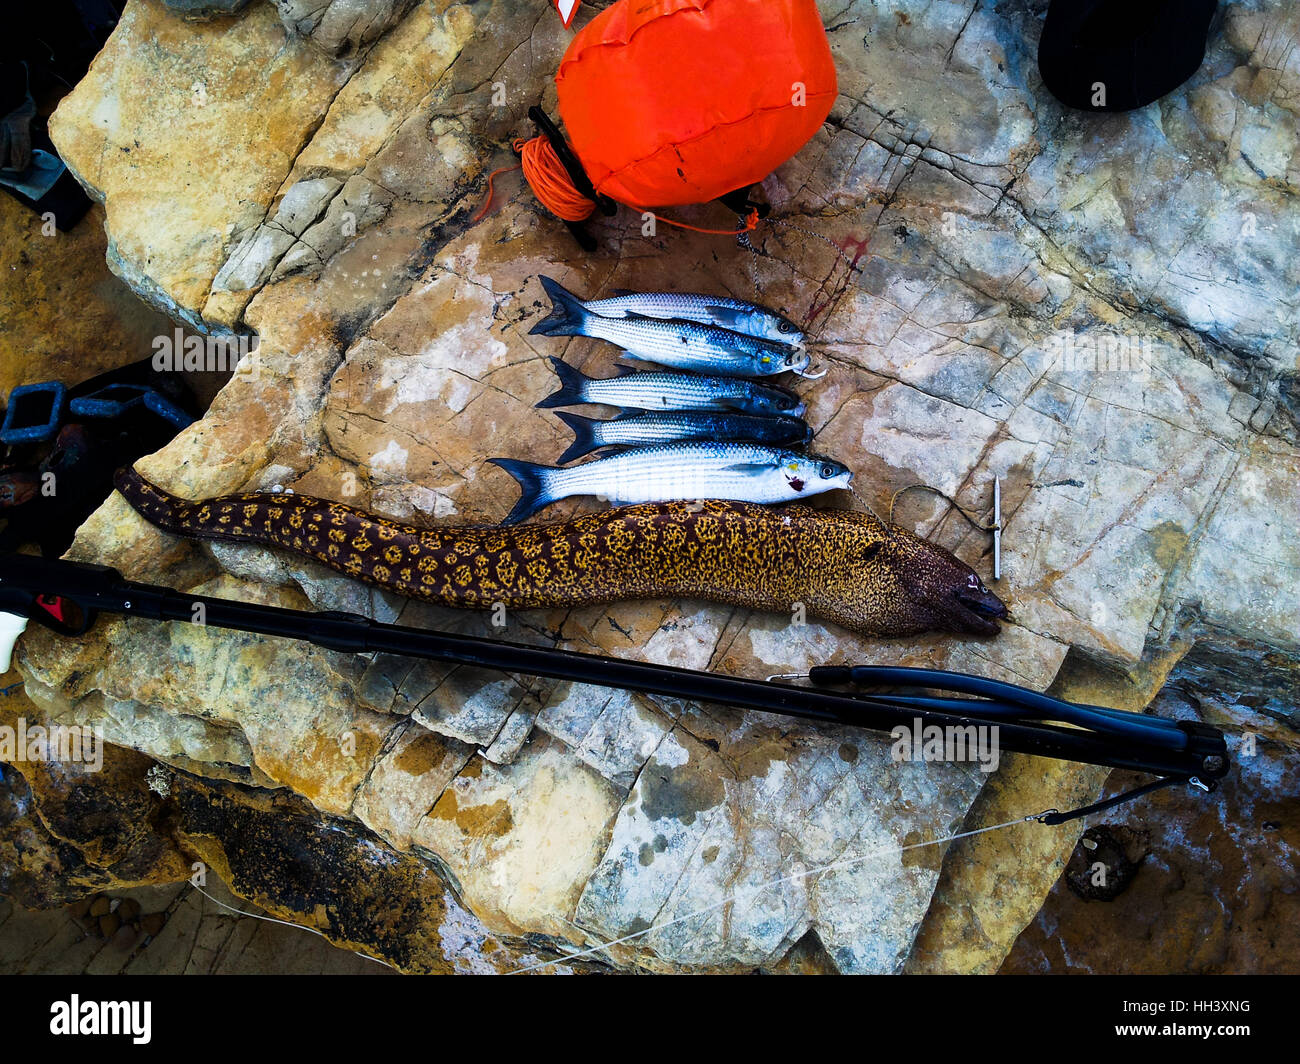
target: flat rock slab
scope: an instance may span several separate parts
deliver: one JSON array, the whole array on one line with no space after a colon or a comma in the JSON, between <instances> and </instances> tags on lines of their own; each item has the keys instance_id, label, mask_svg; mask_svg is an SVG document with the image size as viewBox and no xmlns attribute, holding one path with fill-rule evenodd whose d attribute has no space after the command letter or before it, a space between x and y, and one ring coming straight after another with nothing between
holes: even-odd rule
<instances>
[{"instance_id":1,"label":"flat rock slab","mask_svg":"<svg viewBox=\"0 0 1300 1064\"><path fill-rule=\"evenodd\" d=\"M337 61L288 36L265 5L214 31L134 0L110 44L58 114L53 133L73 169L106 203L110 264L146 298L196 326L258 331L260 352L198 423L139 469L188 498L280 485L413 520L495 522L511 508L516 488L487 458L558 456L568 435L536 402L555 388L547 356L608 376L617 353L595 341L528 336L545 305L539 272L592 297L618 287L755 294L807 324L827 377L797 383L822 450L856 469L861 504L884 512L898 489L924 482L986 519L995 476L1004 487L1004 590L1015 620L994 641L923 637L873 642L799 619L668 600L492 617L401 603L269 550L209 549L162 536L112 498L81 531L73 554L118 565L130 576L488 634L755 676L850 660L950 667L1046 688L1070 658L1106 663L1146 700L1202 630L1230 634L1247 662L1264 645L1293 656L1300 623L1300 544L1288 515L1300 502L1296 439L1297 241L1297 15L1277 0L1230 4L1197 76L1165 100L1128 116L1067 113L1043 89L1033 60L1040 23L1025 5L823 4L842 94L820 134L763 186L776 220L753 235L755 254L727 239L660 228L648 239L631 213L590 223L600 250L586 257L513 175L498 177L498 206L480 218L488 171L504 165L534 101L555 109L550 80L567 40L553 18L522 17L518 3L419 4L384 36ZM864 972L995 969L1055 878L1075 835L1026 846L1023 826L987 839L977 868L942 867L943 845L903 850L959 831L987 778L975 765L893 763L886 739L726 710L326 652L247 637L112 624L79 646L28 636L22 664L52 712L113 724L115 740L194 772L261 787L284 786L431 863L485 926L632 967L732 971L820 951L825 967ZM1019 759L998 774L1000 798L1029 814L1095 787L1094 776ZM896 514L988 574L990 542L938 498L917 493L898 499ZM717 205L675 212L698 226L726 224Z\"/></svg>"}]
</instances>

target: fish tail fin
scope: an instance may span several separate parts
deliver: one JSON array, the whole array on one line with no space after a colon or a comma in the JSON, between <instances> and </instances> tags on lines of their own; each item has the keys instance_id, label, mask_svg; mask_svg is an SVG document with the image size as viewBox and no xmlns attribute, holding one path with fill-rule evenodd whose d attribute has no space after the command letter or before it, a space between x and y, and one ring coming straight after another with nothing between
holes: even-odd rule
<instances>
[{"instance_id":1,"label":"fish tail fin","mask_svg":"<svg viewBox=\"0 0 1300 1064\"><path fill-rule=\"evenodd\" d=\"M538 275L543 288L553 304L552 312L545 318L535 324L530 330L530 334L555 335L580 335L580 331L589 313L584 303L552 278Z\"/></svg>"},{"instance_id":2,"label":"fish tail fin","mask_svg":"<svg viewBox=\"0 0 1300 1064\"><path fill-rule=\"evenodd\" d=\"M494 458L487 460L510 474L519 483L521 495L514 507L501 523L506 525L518 523L554 501L550 491L550 477L556 470L552 467L515 459Z\"/></svg>"},{"instance_id":3,"label":"fish tail fin","mask_svg":"<svg viewBox=\"0 0 1300 1064\"><path fill-rule=\"evenodd\" d=\"M556 357L551 357L550 361L560 381L560 388L537 403L535 407L542 408L584 404L584 386L591 380L582 373Z\"/></svg>"},{"instance_id":4,"label":"fish tail fin","mask_svg":"<svg viewBox=\"0 0 1300 1064\"><path fill-rule=\"evenodd\" d=\"M602 423L596 419L558 410L556 414L573 433L574 440L567 450L556 461L560 465L581 457L604 445L597 438L597 426Z\"/></svg>"}]
</instances>

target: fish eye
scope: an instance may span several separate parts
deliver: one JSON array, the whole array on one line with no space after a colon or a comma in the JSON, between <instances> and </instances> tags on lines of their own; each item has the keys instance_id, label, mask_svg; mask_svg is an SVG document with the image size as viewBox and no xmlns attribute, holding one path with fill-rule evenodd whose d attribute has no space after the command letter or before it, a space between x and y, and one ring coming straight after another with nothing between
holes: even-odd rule
<instances>
[{"instance_id":1,"label":"fish eye","mask_svg":"<svg viewBox=\"0 0 1300 1064\"><path fill-rule=\"evenodd\" d=\"M830 479L837 475L838 471L837 467L832 464L828 463L822 466L821 471L821 476L826 479Z\"/></svg>"},{"instance_id":2,"label":"fish eye","mask_svg":"<svg viewBox=\"0 0 1300 1064\"><path fill-rule=\"evenodd\" d=\"M777 401L778 408L782 410L788 410L793 408L795 401L789 397L780 397Z\"/></svg>"},{"instance_id":3,"label":"fish eye","mask_svg":"<svg viewBox=\"0 0 1300 1064\"><path fill-rule=\"evenodd\" d=\"M782 333L786 333L786 334L796 331L793 323L783 320L778 323L778 330Z\"/></svg>"}]
</instances>

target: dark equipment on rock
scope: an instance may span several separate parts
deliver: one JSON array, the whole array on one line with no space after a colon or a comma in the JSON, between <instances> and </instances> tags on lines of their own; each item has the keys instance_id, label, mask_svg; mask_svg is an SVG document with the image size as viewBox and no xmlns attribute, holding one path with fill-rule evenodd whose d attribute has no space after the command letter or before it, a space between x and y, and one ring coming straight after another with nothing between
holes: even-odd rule
<instances>
[{"instance_id":1,"label":"dark equipment on rock","mask_svg":"<svg viewBox=\"0 0 1300 1064\"><path fill-rule=\"evenodd\" d=\"M49 557L65 552L78 528L112 491L112 475L122 465L159 449L193 421L198 404L182 374L158 373L148 359L104 373L68 388L60 381L37 382L12 389L0 428L0 441L4 454L0 464L0 550L14 550L26 544L36 544Z\"/></svg>"},{"instance_id":2,"label":"dark equipment on rock","mask_svg":"<svg viewBox=\"0 0 1300 1064\"><path fill-rule=\"evenodd\" d=\"M1073 704L1000 681L938 670L886 667L820 666L809 671L810 687L760 680L377 622L358 614L297 610L189 594L170 588L127 581L112 567L12 554L0 556L0 619L6 621L0 651L5 668L14 642L30 619L68 637L86 633L100 613L192 623L301 640L338 652L394 654L674 698L702 701L796 718L889 732L895 727L997 725L999 748L1034 755L1151 773L1158 779L1124 794L1066 814L1051 810L1031 819L1055 825L1180 782L1210 790L1230 767L1223 733L1204 724L1147 717L1108 708ZM817 689L846 684L949 692L942 695L841 693Z\"/></svg>"},{"instance_id":3,"label":"dark equipment on rock","mask_svg":"<svg viewBox=\"0 0 1300 1064\"><path fill-rule=\"evenodd\" d=\"M1069 107L1094 112L1123 112L1146 106L1176 89L1195 74L1205 57L1207 36L1218 0L1051 0L1040 40L1038 58L1040 72L1048 91Z\"/></svg>"}]
</instances>

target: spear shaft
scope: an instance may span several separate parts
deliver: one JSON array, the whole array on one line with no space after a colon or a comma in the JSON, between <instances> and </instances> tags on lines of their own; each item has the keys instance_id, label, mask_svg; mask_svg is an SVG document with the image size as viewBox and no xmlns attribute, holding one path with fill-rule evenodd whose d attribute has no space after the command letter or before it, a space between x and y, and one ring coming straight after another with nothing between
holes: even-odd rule
<instances>
[{"instance_id":1,"label":"spear shaft","mask_svg":"<svg viewBox=\"0 0 1300 1064\"><path fill-rule=\"evenodd\" d=\"M392 654L771 713L787 717L888 732L898 727L951 728L996 727L999 748L1040 756L1211 782L1227 771L1226 743L1220 731L1193 721L1116 734L1116 711L1073 706L1068 727L1048 720L1027 720L1024 709L993 700L968 699L969 711L955 700L908 698L892 703L888 695L849 694L554 648L516 644L488 638L378 622L356 613L299 610L184 593L171 588L127 581L115 569L80 562L15 555L0 556L0 610L23 622L31 618L67 636L80 635L101 612L158 621L176 621L305 641L337 652ZM926 670L932 686L942 686L943 676L951 677L955 690L974 678ZM1023 688L1024 701L1054 701Z\"/></svg>"}]
</instances>

